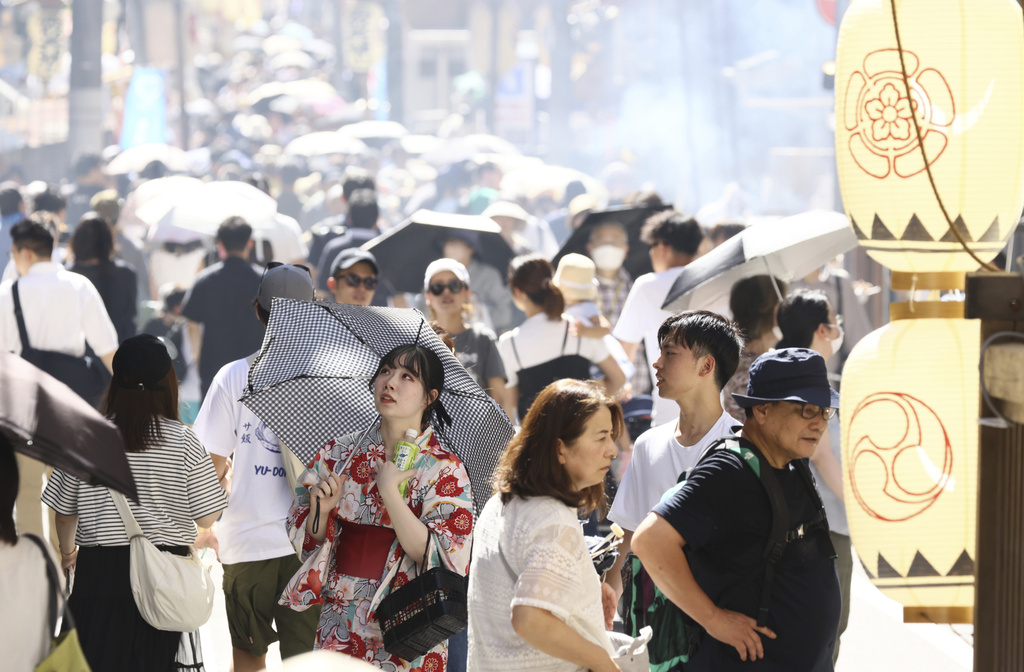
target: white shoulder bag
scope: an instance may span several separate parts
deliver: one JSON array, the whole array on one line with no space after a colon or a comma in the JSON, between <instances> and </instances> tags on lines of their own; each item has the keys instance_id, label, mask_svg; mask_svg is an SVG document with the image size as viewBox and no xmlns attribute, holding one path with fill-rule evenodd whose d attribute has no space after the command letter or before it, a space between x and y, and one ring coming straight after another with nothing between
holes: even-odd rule
<instances>
[{"instance_id":1,"label":"white shoulder bag","mask_svg":"<svg viewBox=\"0 0 1024 672\"><path fill-rule=\"evenodd\" d=\"M190 547L188 556L180 556L160 550L144 536L123 494L109 489L111 498L121 517L130 543L130 581L134 600L144 620L156 629L177 632L193 632L207 622L212 613L215 589L211 576L199 559L194 548Z\"/></svg>"}]
</instances>

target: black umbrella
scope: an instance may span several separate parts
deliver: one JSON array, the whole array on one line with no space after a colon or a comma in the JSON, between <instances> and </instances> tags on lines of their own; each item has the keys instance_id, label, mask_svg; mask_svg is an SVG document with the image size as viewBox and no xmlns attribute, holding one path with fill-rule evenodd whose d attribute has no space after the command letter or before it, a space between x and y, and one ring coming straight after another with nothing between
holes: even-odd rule
<instances>
[{"instance_id":1,"label":"black umbrella","mask_svg":"<svg viewBox=\"0 0 1024 672\"><path fill-rule=\"evenodd\" d=\"M641 227L650 216L671 208L671 205L658 206L617 206L601 211L590 212L579 227L575 229L551 262L556 268L563 255L577 253L588 257L587 246L592 230L605 224L614 223L622 225L626 230L628 237L629 252L623 266L633 279L653 271L648 252L649 246L640 239Z\"/></svg>"},{"instance_id":2,"label":"black umbrella","mask_svg":"<svg viewBox=\"0 0 1024 672\"><path fill-rule=\"evenodd\" d=\"M443 243L450 238L462 239L473 247L477 259L496 268L504 279L509 263L516 255L500 233L500 227L489 218L478 216L449 214L420 209L406 221L362 246L375 255L382 274L396 291L416 293L423 291L424 274L428 265L442 255Z\"/></svg>"},{"instance_id":3,"label":"black umbrella","mask_svg":"<svg viewBox=\"0 0 1024 672\"><path fill-rule=\"evenodd\" d=\"M76 477L89 484L111 487L136 500L139 495L126 457L124 444L117 427L63 383L14 354L0 351L0 432L17 451Z\"/></svg>"},{"instance_id":4,"label":"black umbrella","mask_svg":"<svg viewBox=\"0 0 1024 672\"><path fill-rule=\"evenodd\" d=\"M492 473L514 429L497 403L480 387L447 348L418 311L275 299L261 354L251 367L246 395L240 400L273 430L280 440L306 465L327 441L368 427L377 417L369 385L381 358L399 345L419 343L436 353L444 365L444 387L440 396L441 405L452 419L450 427L434 426L441 444L458 455L467 468L478 512L492 494Z\"/></svg>"}]
</instances>

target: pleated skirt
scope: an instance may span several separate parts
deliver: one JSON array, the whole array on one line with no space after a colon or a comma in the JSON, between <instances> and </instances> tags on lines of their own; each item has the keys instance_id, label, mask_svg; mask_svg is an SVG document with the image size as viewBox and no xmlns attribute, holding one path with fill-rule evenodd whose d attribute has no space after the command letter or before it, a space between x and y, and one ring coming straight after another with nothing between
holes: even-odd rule
<instances>
[{"instance_id":1,"label":"pleated skirt","mask_svg":"<svg viewBox=\"0 0 1024 672\"><path fill-rule=\"evenodd\" d=\"M176 656L182 633L162 631L152 627L142 618L132 596L129 574L130 546L103 547L80 547L76 568L73 591L69 599L69 606L75 620L82 649L92 670L100 672L174 672ZM188 550L185 546L158 548L179 555L186 555Z\"/></svg>"}]
</instances>

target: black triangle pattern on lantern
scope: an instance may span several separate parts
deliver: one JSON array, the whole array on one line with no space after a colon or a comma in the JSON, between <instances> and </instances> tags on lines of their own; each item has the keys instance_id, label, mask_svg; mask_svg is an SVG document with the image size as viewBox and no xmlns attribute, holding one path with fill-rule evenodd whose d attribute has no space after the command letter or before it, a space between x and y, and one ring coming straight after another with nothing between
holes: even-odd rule
<instances>
[{"instance_id":1,"label":"black triangle pattern on lantern","mask_svg":"<svg viewBox=\"0 0 1024 672\"><path fill-rule=\"evenodd\" d=\"M876 214L873 221L871 239L875 241L893 241L897 240L896 238Z\"/></svg>"},{"instance_id":2,"label":"black triangle pattern on lantern","mask_svg":"<svg viewBox=\"0 0 1024 672\"><path fill-rule=\"evenodd\" d=\"M1000 234L999 220L998 215L993 221L989 228L986 231L978 240L978 242L999 242L1003 239Z\"/></svg>"},{"instance_id":3,"label":"black triangle pattern on lantern","mask_svg":"<svg viewBox=\"0 0 1024 672\"><path fill-rule=\"evenodd\" d=\"M934 242L933 236L929 233L915 213L911 218L910 222L901 239L905 241L917 241Z\"/></svg>"},{"instance_id":4,"label":"black triangle pattern on lantern","mask_svg":"<svg viewBox=\"0 0 1024 672\"><path fill-rule=\"evenodd\" d=\"M942 576L924 556L917 550L905 578L916 577L935 577ZM973 576L975 571L974 561L965 549L945 576ZM904 578L879 552L877 566L877 578L881 579L892 578ZM862 560L866 573L871 580L876 578Z\"/></svg>"},{"instance_id":5,"label":"black triangle pattern on lantern","mask_svg":"<svg viewBox=\"0 0 1024 672\"><path fill-rule=\"evenodd\" d=\"M855 219L851 216L850 218L851 224L856 235L859 240L867 240L868 236L865 234L857 223Z\"/></svg>"},{"instance_id":6,"label":"black triangle pattern on lantern","mask_svg":"<svg viewBox=\"0 0 1024 672\"><path fill-rule=\"evenodd\" d=\"M964 223L962 216L958 216L953 224L963 237L966 242L974 242ZM940 242L950 242L952 243L959 242L952 230L947 227L946 233L940 238Z\"/></svg>"},{"instance_id":7,"label":"black triangle pattern on lantern","mask_svg":"<svg viewBox=\"0 0 1024 672\"><path fill-rule=\"evenodd\" d=\"M879 552L878 557L878 578L902 578L898 571L889 564Z\"/></svg>"},{"instance_id":8,"label":"black triangle pattern on lantern","mask_svg":"<svg viewBox=\"0 0 1024 672\"><path fill-rule=\"evenodd\" d=\"M907 574L907 577L912 577L941 576L928 561L922 555L919 550L915 555Z\"/></svg>"},{"instance_id":9,"label":"black triangle pattern on lantern","mask_svg":"<svg viewBox=\"0 0 1024 672\"><path fill-rule=\"evenodd\" d=\"M975 572L975 567L973 559L969 555L966 550L964 550L946 576L973 576Z\"/></svg>"}]
</instances>

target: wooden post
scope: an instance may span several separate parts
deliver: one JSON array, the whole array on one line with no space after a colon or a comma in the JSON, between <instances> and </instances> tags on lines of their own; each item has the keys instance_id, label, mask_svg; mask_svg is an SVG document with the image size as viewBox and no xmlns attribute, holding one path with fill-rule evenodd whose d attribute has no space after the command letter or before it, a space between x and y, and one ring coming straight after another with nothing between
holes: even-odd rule
<instances>
[{"instance_id":1,"label":"wooden post","mask_svg":"<svg viewBox=\"0 0 1024 672\"><path fill-rule=\"evenodd\" d=\"M1007 336L994 341L988 351L982 353L982 378L1001 414L1012 421L1007 429L980 425L978 508L974 637L974 671L979 672L1018 672L1024 669L1024 509L1024 423L1024 387L1016 381L1024 380L1024 352L1018 343L1024 343L1024 277L1013 273L968 273L965 312L967 319L982 319L981 337L983 342L997 332L1019 332L1020 338ZM996 416L982 399L979 417L991 419Z\"/></svg>"}]
</instances>

